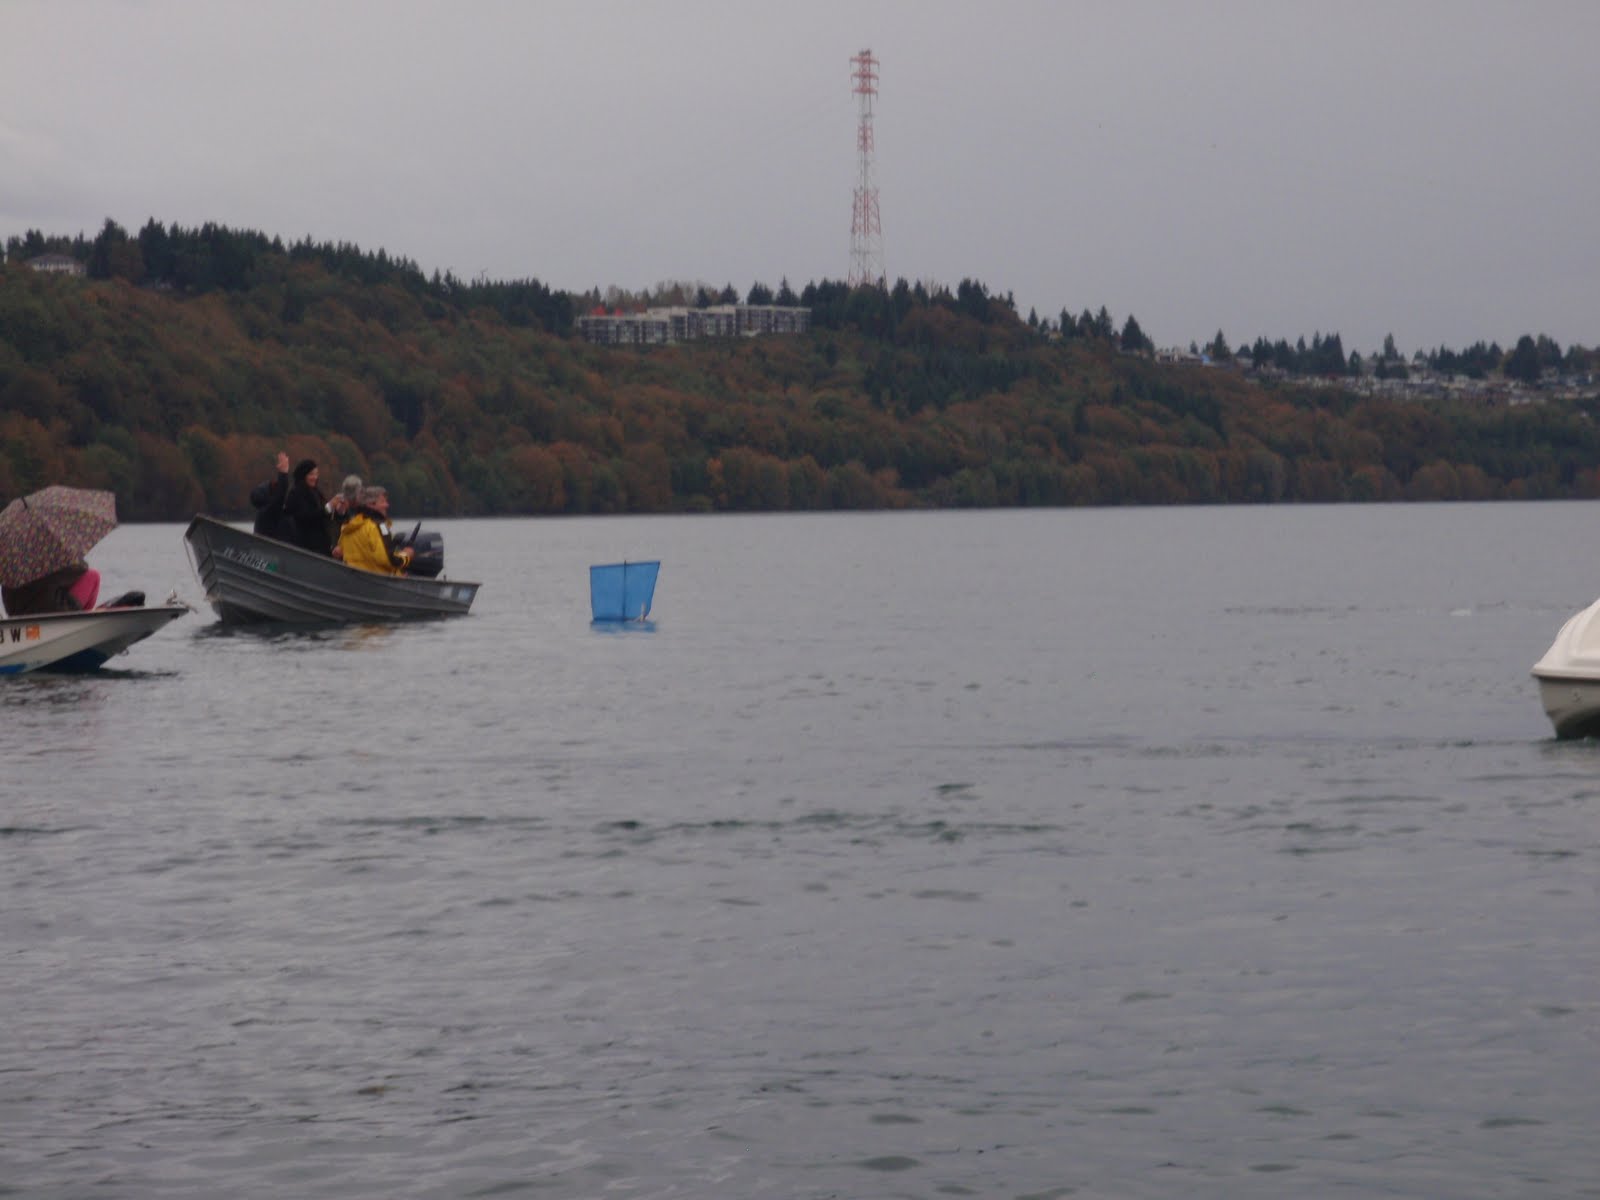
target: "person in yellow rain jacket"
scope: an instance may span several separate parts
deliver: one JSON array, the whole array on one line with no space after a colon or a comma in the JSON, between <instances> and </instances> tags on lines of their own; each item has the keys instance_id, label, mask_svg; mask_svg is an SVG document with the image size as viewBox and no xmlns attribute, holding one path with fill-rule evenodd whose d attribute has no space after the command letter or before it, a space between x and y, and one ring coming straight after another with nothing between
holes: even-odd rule
<instances>
[{"instance_id":1,"label":"person in yellow rain jacket","mask_svg":"<svg viewBox=\"0 0 1600 1200\"><path fill-rule=\"evenodd\" d=\"M403 574L411 560L411 549L393 550L384 528L389 523L387 490L378 485L363 488L356 508L340 530L339 543L342 559L347 565L361 569L391 575Z\"/></svg>"}]
</instances>

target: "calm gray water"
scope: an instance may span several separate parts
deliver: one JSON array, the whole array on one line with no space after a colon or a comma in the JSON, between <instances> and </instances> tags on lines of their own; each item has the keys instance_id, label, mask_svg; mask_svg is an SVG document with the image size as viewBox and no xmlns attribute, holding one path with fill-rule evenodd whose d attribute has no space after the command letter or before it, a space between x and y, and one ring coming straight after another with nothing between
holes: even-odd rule
<instances>
[{"instance_id":1,"label":"calm gray water","mask_svg":"<svg viewBox=\"0 0 1600 1200\"><path fill-rule=\"evenodd\" d=\"M1592 504L445 521L449 573L486 582L473 615L450 623L269 637L221 631L203 604L175 526L118 528L95 554L107 590L174 591L200 609L90 678L6 681L0 851L0 1194L33 1197L1508 1197L1600 1195L1599 746L1553 743L1528 671L1567 616L1600 594L1600 519ZM653 629L607 632L589 626L587 565L650 556L663 560Z\"/></svg>"}]
</instances>

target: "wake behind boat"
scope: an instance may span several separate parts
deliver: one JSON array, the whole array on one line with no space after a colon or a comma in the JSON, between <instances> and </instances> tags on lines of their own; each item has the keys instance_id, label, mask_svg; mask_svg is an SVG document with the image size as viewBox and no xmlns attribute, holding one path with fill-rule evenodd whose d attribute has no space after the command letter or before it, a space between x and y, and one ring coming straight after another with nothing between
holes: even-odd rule
<instances>
[{"instance_id":1,"label":"wake behind boat","mask_svg":"<svg viewBox=\"0 0 1600 1200\"><path fill-rule=\"evenodd\" d=\"M309 624L386 622L466 615L481 584L411 575L388 576L351 567L333 558L243 530L203 515L194 516L184 536L190 557L207 599L224 625L275 622Z\"/></svg>"},{"instance_id":2,"label":"wake behind boat","mask_svg":"<svg viewBox=\"0 0 1600 1200\"><path fill-rule=\"evenodd\" d=\"M1531 669L1538 683L1542 705L1553 724L1557 738L1566 739L1600 735L1600 600L1567 620L1548 651Z\"/></svg>"},{"instance_id":3,"label":"wake behind boat","mask_svg":"<svg viewBox=\"0 0 1600 1200\"><path fill-rule=\"evenodd\" d=\"M155 606L115 607L0 618L0 675L22 674L38 670L61 672L86 672L96 670L110 659L190 610L182 603Z\"/></svg>"}]
</instances>

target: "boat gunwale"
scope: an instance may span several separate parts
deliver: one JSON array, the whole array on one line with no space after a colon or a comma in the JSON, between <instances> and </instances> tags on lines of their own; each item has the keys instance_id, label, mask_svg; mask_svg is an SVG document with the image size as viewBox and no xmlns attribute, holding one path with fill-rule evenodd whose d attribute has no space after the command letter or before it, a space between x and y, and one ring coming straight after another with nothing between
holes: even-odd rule
<instances>
[{"instance_id":1,"label":"boat gunwale","mask_svg":"<svg viewBox=\"0 0 1600 1200\"><path fill-rule=\"evenodd\" d=\"M1584 683L1593 685L1600 690L1600 679L1593 672L1589 672L1535 669L1529 672L1534 679L1542 681L1546 680L1565 683Z\"/></svg>"},{"instance_id":2,"label":"boat gunwale","mask_svg":"<svg viewBox=\"0 0 1600 1200\"><path fill-rule=\"evenodd\" d=\"M124 616L133 614L169 611L179 614L191 610L189 605L178 603L153 605L134 605L102 606L90 609L58 611L15 615L0 612L0 624L15 623L49 623L69 620L110 616Z\"/></svg>"}]
</instances>

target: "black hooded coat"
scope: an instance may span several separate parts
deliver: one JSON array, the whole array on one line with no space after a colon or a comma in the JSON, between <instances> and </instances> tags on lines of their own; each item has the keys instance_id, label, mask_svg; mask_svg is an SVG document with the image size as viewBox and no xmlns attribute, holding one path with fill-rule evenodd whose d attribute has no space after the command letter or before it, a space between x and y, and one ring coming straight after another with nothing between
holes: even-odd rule
<instances>
[{"instance_id":1,"label":"black hooded coat","mask_svg":"<svg viewBox=\"0 0 1600 1200\"><path fill-rule=\"evenodd\" d=\"M304 549L331 556L333 543L330 528L332 519L327 507L327 500L319 489L310 485L302 476L292 484L284 501L283 509L290 532L288 539Z\"/></svg>"},{"instance_id":2,"label":"black hooded coat","mask_svg":"<svg viewBox=\"0 0 1600 1200\"><path fill-rule=\"evenodd\" d=\"M250 499L257 512L252 531L260 536L286 541L294 541L284 511L285 500L289 490L289 478L287 472L278 472L273 479L257 485L250 493Z\"/></svg>"}]
</instances>

